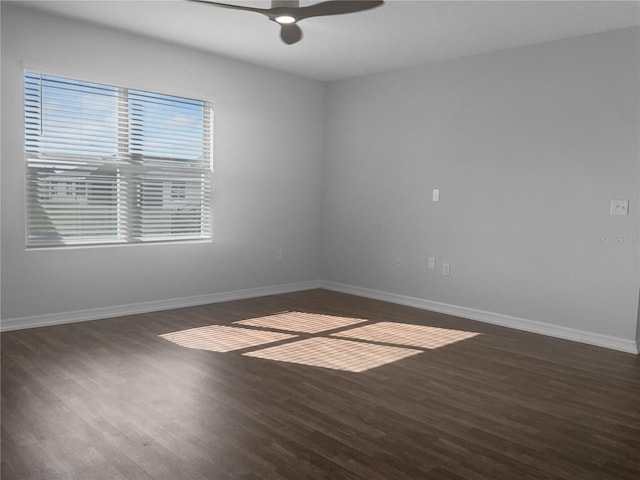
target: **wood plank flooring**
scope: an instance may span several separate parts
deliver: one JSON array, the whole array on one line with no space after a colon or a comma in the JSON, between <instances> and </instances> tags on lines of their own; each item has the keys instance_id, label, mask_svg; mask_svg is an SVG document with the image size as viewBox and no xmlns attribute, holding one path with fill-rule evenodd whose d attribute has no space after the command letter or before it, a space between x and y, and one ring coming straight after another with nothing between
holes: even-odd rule
<instances>
[{"instance_id":1,"label":"wood plank flooring","mask_svg":"<svg viewBox=\"0 0 640 480\"><path fill-rule=\"evenodd\" d=\"M322 290L302 292L67 325L2 333L1 474L2 480L296 480L305 479L352 480L612 480L640 480L640 357L632 355L492 326L458 318ZM399 335L385 335L381 322L397 323ZM368 368L371 353L385 364ZM304 365L308 362L331 362L332 368ZM311 333L302 331L305 318L312 324ZM323 318L332 329L321 332ZM408 324L434 328L417 329Z\"/></svg>"}]
</instances>

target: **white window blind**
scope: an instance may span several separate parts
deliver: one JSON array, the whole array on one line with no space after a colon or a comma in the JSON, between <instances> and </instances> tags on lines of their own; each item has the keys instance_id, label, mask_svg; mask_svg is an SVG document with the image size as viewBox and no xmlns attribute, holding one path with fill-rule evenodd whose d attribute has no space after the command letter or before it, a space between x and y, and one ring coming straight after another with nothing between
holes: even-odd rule
<instances>
[{"instance_id":1,"label":"white window blind","mask_svg":"<svg viewBox=\"0 0 640 480\"><path fill-rule=\"evenodd\" d=\"M27 188L27 246L44 246L205 239L211 237L212 131L213 117L211 104L203 101L29 72L24 73L25 141Z\"/></svg>"}]
</instances>

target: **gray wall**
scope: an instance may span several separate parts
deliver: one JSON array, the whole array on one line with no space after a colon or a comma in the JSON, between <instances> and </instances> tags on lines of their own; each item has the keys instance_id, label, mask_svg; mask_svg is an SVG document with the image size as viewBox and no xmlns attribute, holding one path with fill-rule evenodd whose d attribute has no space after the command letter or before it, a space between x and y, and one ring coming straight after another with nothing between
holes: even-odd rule
<instances>
[{"instance_id":1,"label":"gray wall","mask_svg":"<svg viewBox=\"0 0 640 480\"><path fill-rule=\"evenodd\" d=\"M638 331L640 170L638 77L639 31L633 28L325 84L76 21L38 13L2 3L2 318L12 318L183 297L323 278L332 281L504 314L632 340ZM25 250L22 79L23 62L67 75L215 101L215 189L213 242L136 246ZM631 200L631 216L609 217L609 201L617 197ZM432 255L438 258L437 271L427 271L426 260ZM451 277L440 275L442 261L451 263ZM431 203L431 189L441 189L441 202ZM277 248L284 250L284 262L274 261ZM275 141L286 137L287 146Z\"/></svg>"},{"instance_id":2,"label":"gray wall","mask_svg":"<svg viewBox=\"0 0 640 480\"><path fill-rule=\"evenodd\" d=\"M638 349L638 353L640 353L640 291L639 293L639 298L638 313L637 317L636 336L636 348Z\"/></svg>"},{"instance_id":3,"label":"gray wall","mask_svg":"<svg viewBox=\"0 0 640 480\"><path fill-rule=\"evenodd\" d=\"M2 3L2 313L3 319L167 299L301 281L318 278L319 201L325 91L322 83L71 20L29 11ZM70 76L215 101L215 148L214 239L210 243L25 250L22 82L23 62ZM283 248L284 262L275 263L277 248ZM277 139L287 139L286 146Z\"/></svg>"},{"instance_id":4,"label":"gray wall","mask_svg":"<svg viewBox=\"0 0 640 480\"><path fill-rule=\"evenodd\" d=\"M331 83L328 92L321 276L326 280L499 313L631 340L636 336L639 278L639 52L639 29L631 28ZM630 199L630 216L609 216L610 199ZM427 271L427 256L437 256L438 270ZM442 261L451 263L451 277L441 275ZM439 187L442 201L433 204L430 192ZM396 267L396 258L404 258L404 268Z\"/></svg>"}]
</instances>

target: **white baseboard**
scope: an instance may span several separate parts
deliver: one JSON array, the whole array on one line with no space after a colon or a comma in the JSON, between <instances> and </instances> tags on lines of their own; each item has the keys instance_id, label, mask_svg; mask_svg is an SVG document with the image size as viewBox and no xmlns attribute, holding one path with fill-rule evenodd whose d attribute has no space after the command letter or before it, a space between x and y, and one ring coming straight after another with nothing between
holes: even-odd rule
<instances>
[{"instance_id":1,"label":"white baseboard","mask_svg":"<svg viewBox=\"0 0 640 480\"><path fill-rule=\"evenodd\" d=\"M638 346L635 341L555 325L471 308L386 292L328 281L315 280L302 282L261 287L202 295L84 310L4 319L0 320L0 331L7 331L94 320L215 303L321 288L355 295L461 317L482 322L608 348L629 353L639 354Z\"/></svg>"},{"instance_id":2,"label":"white baseboard","mask_svg":"<svg viewBox=\"0 0 640 480\"><path fill-rule=\"evenodd\" d=\"M7 331L102 319L144 313L236 300L308 290L320 287L320 281L306 281L302 282L261 287L194 296L147 302L58 313L2 319L0 323L0 331Z\"/></svg>"},{"instance_id":3,"label":"white baseboard","mask_svg":"<svg viewBox=\"0 0 640 480\"><path fill-rule=\"evenodd\" d=\"M530 332L602 347L629 353L639 354L638 346L635 341L616 337L544 323L482 310L454 305L386 292L328 281L320 281L320 288L389 302L456 316L487 323Z\"/></svg>"}]
</instances>

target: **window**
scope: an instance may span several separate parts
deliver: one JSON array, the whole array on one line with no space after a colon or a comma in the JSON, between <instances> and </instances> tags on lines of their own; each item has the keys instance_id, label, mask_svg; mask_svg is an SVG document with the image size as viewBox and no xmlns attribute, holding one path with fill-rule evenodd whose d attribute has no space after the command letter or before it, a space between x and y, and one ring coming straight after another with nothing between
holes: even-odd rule
<instances>
[{"instance_id":1,"label":"window","mask_svg":"<svg viewBox=\"0 0 640 480\"><path fill-rule=\"evenodd\" d=\"M101 244L206 239L211 237L212 127L213 117L211 104L203 101L29 72L24 73L25 143L27 194L27 246L44 246Z\"/></svg>"}]
</instances>

